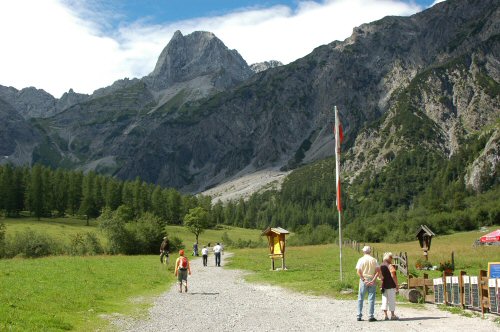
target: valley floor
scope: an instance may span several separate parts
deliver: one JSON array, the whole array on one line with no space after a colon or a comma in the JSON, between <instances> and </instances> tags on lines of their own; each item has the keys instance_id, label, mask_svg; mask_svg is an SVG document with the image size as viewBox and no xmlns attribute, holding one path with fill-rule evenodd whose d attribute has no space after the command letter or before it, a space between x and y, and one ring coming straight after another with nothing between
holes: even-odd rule
<instances>
[{"instance_id":1,"label":"valley floor","mask_svg":"<svg viewBox=\"0 0 500 332\"><path fill-rule=\"evenodd\" d=\"M434 306L427 306L425 310L406 307L397 307L397 313L402 320L382 322L367 323L367 303L364 309L365 322L356 322L356 301L333 299L296 293L274 286L246 283L243 278L246 272L214 267L214 256L209 256L208 267L203 267L200 258L192 261L192 274L189 278L189 293L178 293L177 284L156 299L146 318L138 319L125 316L114 316L113 324L120 330L129 331L170 331L174 330L197 331L271 331L275 330L288 331L360 331L367 330L390 331L449 331L466 330L491 331L500 330L498 324L486 319L464 317L439 310ZM376 318L382 319L379 302L376 306ZM223 264L228 255L223 256Z\"/></svg>"}]
</instances>

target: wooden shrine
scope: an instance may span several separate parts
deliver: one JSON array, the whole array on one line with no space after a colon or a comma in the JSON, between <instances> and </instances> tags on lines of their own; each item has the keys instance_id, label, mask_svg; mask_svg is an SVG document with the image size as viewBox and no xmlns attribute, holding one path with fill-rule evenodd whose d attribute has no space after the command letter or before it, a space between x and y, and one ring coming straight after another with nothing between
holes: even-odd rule
<instances>
[{"instance_id":1,"label":"wooden shrine","mask_svg":"<svg viewBox=\"0 0 500 332\"><path fill-rule=\"evenodd\" d=\"M428 251L430 250L431 242L432 237L436 235L426 226L425 225L421 225L418 230L416 236L418 238L421 249L422 248L425 259L426 260L428 260Z\"/></svg>"},{"instance_id":2,"label":"wooden shrine","mask_svg":"<svg viewBox=\"0 0 500 332\"><path fill-rule=\"evenodd\" d=\"M290 232L280 227L273 228L269 227L265 229L261 235L266 235L268 240L268 246L270 251L269 256L271 259L271 264L272 270L275 270L275 258L281 258L282 270L286 270L285 261L286 236Z\"/></svg>"}]
</instances>

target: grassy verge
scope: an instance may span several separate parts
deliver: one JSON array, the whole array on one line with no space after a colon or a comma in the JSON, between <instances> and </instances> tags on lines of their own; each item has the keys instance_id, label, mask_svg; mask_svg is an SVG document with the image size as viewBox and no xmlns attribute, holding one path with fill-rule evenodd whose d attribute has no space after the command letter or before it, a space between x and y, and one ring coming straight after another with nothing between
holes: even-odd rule
<instances>
[{"instance_id":1,"label":"grassy verge","mask_svg":"<svg viewBox=\"0 0 500 332\"><path fill-rule=\"evenodd\" d=\"M359 255L353 250L344 250L343 255L344 281L340 282L339 254L338 247L334 245L321 245L319 246L287 247L286 271L271 271L267 248L233 250L235 254L231 259L228 265L229 268L241 269L255 272L245 277L248 281L274 284L297 291L317 295L324 295L338 298L355 299L358 281L354 268ZM355 290L353 294L342 294L341 290L348 288Z\"/></svg>"},{"instance_id":2,"label":"grassy verge","mask_svg":"<svg viewBox=\"0 0 500 332\"><path fill-rule=\"evenodd\" d=\"M168 288L174 281L173 274L158 262L158 256L99 256L95 257L52 257L37 259L20 259L0 260L0 331L53 331L70 330L85 331L94 330L107 324L101 315L117 312L131 314L137 314L144 311L150 301L137 301L131 302L131 298L156 295Z\"/></svg>"}]
</instances>

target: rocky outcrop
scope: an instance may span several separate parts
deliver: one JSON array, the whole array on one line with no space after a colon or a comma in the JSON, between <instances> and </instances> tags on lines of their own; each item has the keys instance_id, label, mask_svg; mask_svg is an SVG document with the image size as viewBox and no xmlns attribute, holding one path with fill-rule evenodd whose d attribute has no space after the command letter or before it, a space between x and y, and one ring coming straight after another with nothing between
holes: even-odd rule
<instances>
[{"instance_id":1,"label":"rocky outcrop","mask_svg":"<svg viewBox=\"0 0 500 332\"><path fill-rule=\"evenodd\" d=\"M478 192L488 189L490 185L499 183L500 173L500 125L497 125L494 130L483 133L483 135L490 135L485 147L477 159L476 158L470 166L465 177L465 183L468 188Z\"/></svg>"},{"instance_id":2,"label":"rocky outcrop","mask_svg":"<svg viewBox=\"0 0 500 332\"><path fill-rule=\"evenodd\" d=\"M251 66L250 64L250 69L255 73L259 73L261 72L269 69L278 67L283 65L284 64L279 61L275 60L269 60L271 61L266 61L252 64Z\"/></svg>"}]
</instances>

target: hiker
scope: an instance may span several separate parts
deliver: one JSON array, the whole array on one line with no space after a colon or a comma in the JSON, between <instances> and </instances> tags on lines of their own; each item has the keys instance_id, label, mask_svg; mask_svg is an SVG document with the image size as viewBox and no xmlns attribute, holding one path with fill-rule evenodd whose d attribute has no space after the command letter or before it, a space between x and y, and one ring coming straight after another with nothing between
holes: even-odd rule
<instances>
[{"instance_id":1,"label":"hiker","mask_svg":"<svg viewBox=\"0 0 500 332\"><path fill-rule=\"evenodd\" d=\"M215 247L214 245L213 251L215 256L215 265L219 267L222 265L220 265L221 259L221 254L222 248L218 242Z\"/></svg>"},{"instance_id":2,"label":"hiker","mask_svg":"<svg viewBox=\"0 0 500 332\"><path fill-rule=\"evenodd\" d=\"M177 276L179 285L179 292L182 293L182 286L184 282L185 288L184 287L185 292L188 292L187 275L191 275L190 265L189 260L185 256L185 252L181 249L179 252L179 256L176 261L175 266L175 270L174 275Z\"/></svg>"},{"instance_id":3,"label":"hiker","mask_svg":"<svg viewBox=\"0 0 500 332\"><path fill-rule=\"evenodd\" d=\"M202 250L202 254L203 266L207 266L208 256L208 250L207 246L204 246Z\"/></svg>"},{"instance_id":4,"label":"hiker","mask_svg":"<svg viewBox=\"0 0 500 332\"><path fill-rule=\"evenodd\" d=\"M358 309L357 320L362 322L362 311L365 294L368 293L369 311L369 322L373 322L378 320L374 316L374 311L376 291L376 280L380 273L380 268L376 259L371 256L371 248L368 246L364 246L362 250L364 254L358 261L356 265L357 273L360 279L359 283L358 300Z\"/></svg>"},{"instance_id":5,"label":"hiker","mask_svg":"<svg viewBox=\"0 0 500 332\"><path fill-rule=\"evenodd\" d=\"M382 303L381 307L384 313L384 320L389 320L388 313L387 315L388 308L391 312L390 320L397 320L399 319L395 314L396 299L396 295L398 292L398 283L396 269L393 264L392 266L393 255L390 251L384 254L383 263L380 267L381 274L383 278L382 281Z\"/></svg>"},{"instance_id":6,"label":"hiker","mask_svg":"<svg viewBox=\"0 0 500 332\"><path fill-rule=\"evenodd\" d=\"M193 246L193 256L199 256L198 251L198 243L194 243Z\"/></svg>"},{"instance_id":7,"label":"hiker","mask_svg":"<svg viewBox=\"0 0 500 332\"><path fill-rule=\"evenodd\" d=\"M170 251L169 241L167 237L165 236L160 246L160 261L163 265L163 258L166 257L165 261L165 265L169 263L169 249Z\"/></svg>"}]
</instances>

